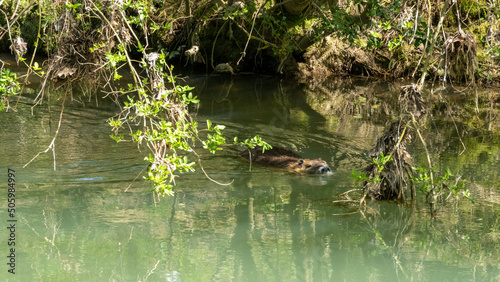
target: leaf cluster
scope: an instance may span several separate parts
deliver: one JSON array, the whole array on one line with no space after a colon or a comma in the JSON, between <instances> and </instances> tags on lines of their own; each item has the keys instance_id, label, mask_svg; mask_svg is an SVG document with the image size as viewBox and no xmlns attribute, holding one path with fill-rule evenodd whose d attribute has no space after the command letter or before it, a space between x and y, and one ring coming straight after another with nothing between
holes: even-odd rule
<instances>
[{"instance_id":1,"label":"leaf cluster","mask_svg":"<svg viewBox=\"0 0 500 282\"><path fill-rule=\"evenodd\" d=\"M12 72L8 69L3 69L3 67L0 71L0 111L6 110L9 103L9 97L19 94L20 89L21 89L20 85L18 81L17 74Z\"/></svg>"}]
</instances>

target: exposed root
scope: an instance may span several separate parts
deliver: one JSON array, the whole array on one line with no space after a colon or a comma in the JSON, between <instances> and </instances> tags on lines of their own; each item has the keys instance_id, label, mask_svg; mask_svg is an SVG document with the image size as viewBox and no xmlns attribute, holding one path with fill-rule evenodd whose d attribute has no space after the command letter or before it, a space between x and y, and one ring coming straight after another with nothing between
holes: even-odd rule
<instances>
[{"instance_id":1,"label":"exposed root","mask_svg":"<svg viewBox=\"0 0 500 282\"><path fill-rule=\"evenodd\" d=\"M85 78L94 80L105 75L101 71L107 62L105 59L106 53L118 46L119 42L116 41L116 36L120 36L122 43L128 43L131 39L130 33L120 14L116 5L110 2L102 2L109 5L108 9L101 9L109 11L107 15L97 15L101 20L98 26L88 29L82 29L83 24L79 22L82 18L76 19L70 11L65 11L54 24L54 29L58 36L57 48L49 60L48 65L47 77L54 82L78 82Z\"/></svg>"},{"instance_id":2,"label":"exposed root","mask_svg":"<svg viewBox=\"0 0 500 282\"><path fill-rule=\"evenodd\" d=\"M403 113L411 113L417 117L424 115L426 112L425 104L424 103L421 92L416 84L411 85L403 86L399 97L399 102L401 106Z\"/></svg>"},{"instance_id":3,"label":"exposed root","mask_svg":"<svg viewBox=\"0 0 500 282\"><path fill-rule=\"evenodd\" d=\"M447 76L455 82L475 82L475 75L478 65L476 55L477 48L473 37L465 31L460 29L452 36L448 38L444 44L444 47L442 52L441 67L445 69L445 81Z\"/></svg>"},{"instance_id":4,"label":"exposed root","mask_svg":"<svg viewBox=\"0 0 500 282\"><path fill-rule=\"evenodd\" d=\"M413 184L408 182L412 172L411 158L410 154L406 151L406 144L412 139L408 132L408 125L400 121L394 121L384 135L378 139L375 147L370 153L370 157L380 162L383 156L392 156L393 161L386 162L382 167L374 163L369 165L366 169L367 175L370 179L375 179L377 175L380 181L368 182L365 183L365 196L369 196L373 199L382 200L393 200L404 201L406 188L410 183L413 191Z\"/></svg>"},{"instance_id":5,"label":"exposed root","mask_svg":"<svg viewBox=\"0 0 500 282\"><path fill-rule=\"evenodd\" d=\"M308 63L299 63L298 71L300 76L304 78L309 78L316 79L319 77L325 77L335 74L348 74L348 73L361 75L386 77L391 75L385 69L376 63L376 57L368 51L358 47L352 46L338 38L331 36L327 36L321 42L317 43L304 54L304 57Z\"/></svg>"},{"instance_id":6,"label":"exposed root","mask_svg":"<svg viewBox=\"0 0 500 282\"><path fill-rule=\"evenodd\" d=\"M368 176L371 181L365 183L365 196L369 196L373 199L384 200L397 200L401 202L405 200L405 192L409 186L411 190L411 197L413 198L415 193L413 181L411 179L413 172L411 155L406 151L406 146L411 140L410 129L409 125L411 121L420 137L415 117L423 117L426 112L426 107L420 89L416 84L401 87L399 99L402 115L401 119L392 123L388 130L377 141L375 147L370 153L370 157L375 160L373 164L369 165L366 169ZM387 158L385 162L381 163L383 157ZM392 160L388 160L387 156L392 157Z\"/></svg>"}]
</instances>

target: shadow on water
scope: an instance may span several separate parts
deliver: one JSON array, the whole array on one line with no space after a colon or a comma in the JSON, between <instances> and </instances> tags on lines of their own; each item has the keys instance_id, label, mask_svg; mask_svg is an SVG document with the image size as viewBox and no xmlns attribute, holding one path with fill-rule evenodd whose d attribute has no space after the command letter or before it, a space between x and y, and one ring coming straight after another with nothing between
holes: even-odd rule
<instances>
[{"instance_id":1,"label":"shadow on water","mask_svg":"<svg viewBox=\"0 0 500 282\"><path fill-rule=\"evenodd\" d=\"M462 200L452 200L443 205L438 219L432 221L421 198L415 204L399 205L388 202L369 202L365 213L359 213L356 206L333 202L338 194L356 187L350 177L351 169L361 169L368 164L367 154L391 117L399 113L399 107L392 102L399 89L397 84L356 79L338 79L322 85L306 85L273 77L255 76L217 77L193 76L184 82L195 87L195 93L202 101L193 111L201 125L206 118L226 126L226 140L249 138L257 134L273 145L288 148L305 157L325 159L335 172L331 176L297 175L276 169L249 165L231 149L216 155L201 153L204 170L215 180L232 185L221 186L209 181L200 170L178 177L175 196L163 198L156 205L147 183L139 176L146 165L143 159L148 150L138 151L136 144L115 142L108 137L111 132L105 120L117 111L111 103L91 100L68 102L60 134L56 143L56 170L51 152L42 155L25 168L20 168L52 141L61 108L56 105L36 107L32 117L29 102L19 103L17 113L0 113L2 137L0 141L2 169L16 168L19 229L17 279L61 281L83 280L158 281L364 281L450 280L495 281L500 277L498 257L500 203L498 185L499 139L494 122L489 133L474 132L470 135L458 135L449 119L434 113L436 117L426 133L440 167L450 167L468 179L471 191L478 197L475 205ZM420 163L424 157L417 144L414 149L415 162ZM458 128L466 128L468 121L455 119ZM468 149L463 155L457 155L462 141ZM0 248L0 256L6 256L6 248ZM462 115L470 104L464 103ZM0 200L5 202L6 194L2 193Z\"/></svg>"}]
</instances>

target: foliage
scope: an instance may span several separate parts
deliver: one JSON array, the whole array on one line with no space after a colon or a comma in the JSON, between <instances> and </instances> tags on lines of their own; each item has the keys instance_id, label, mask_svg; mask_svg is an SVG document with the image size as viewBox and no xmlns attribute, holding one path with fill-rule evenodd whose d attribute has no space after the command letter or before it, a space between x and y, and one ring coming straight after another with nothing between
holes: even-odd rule
<instances>
[{"instance_id":1,"label":"foliage","mask_svg":"<svg viewBox=\"0 0 500 282\"><path fill-rule=\"evenodd\" d=\"M146 159L150 164L146 179L153 182L155 192L162 195L171 194L178 173L190 172L194 171L195 162L189 160L187 155L180 156L189 152L192 157L198 156L193 147L198 140L203 144L203 148L212 153L222 150L221 146L226 143L222 132L226 126L220 125L213 125L211 121L207 119L207 133L204 138L202 132L198 128L198 124L189 114L188 109L190 105L200 102L192 93L193 88L176 84L176 77L172 74L173 67L167 63L167 58L171 57L171 54L146 53L142 47L147 45L137 41L138 51L144 53L141 65L148 78L137 77L135 85L129 85L128 92L136 92L136 95L127 95L128 102L124 103L123 111L116 120L110 119L110 124L113 128L115 133L113 138L120 142L122 136L117 133L125 124L144 124L134 133L130 133L133 141L139 143L146 142L151 152ZM126 19L130 23L147 30L148 13L144 12L143 5L137 2L133 5L124 6L124 9L137 8L137 15ZM108 67L115 70L119 63L126 60L127 55L125 47L115 52L107 52ZM245 145L264 143L259 138Z\"/></svg>"},{"instance_id":2,"label":"foliage","mask_svg":"<svg viewBox=\"0 0 500 282\"><path fill-rule=\"evenodd\" d=\"M9 29L2 29L0 37L8 33L10 42L17 36L28 36L30 52L36 53L39 47L50 57L43 70L31 60L20 58L21 62L29 65L28 79L33 72L43 77L42 88L51 80L69 84L88 79L91 85L96 81L103 81L109 96L124 101L121 113L108 120L113 130L112 138L119 142L129 138L135 142L146 145L152 152L146 159L151 163L149 179L155 183L156 191L162 194L170 191L179 172L193 171L197 153L192 149L197 142L212 154L226 146L223 125L215 125L208 121L206 129L200 130L197 123L189 114L188 107L198 102L190 87L177 84L169 59L181 59L184 49L196 45L206 54L216 49L216 40L226 40L220 44L234 52L240 60L227 55L224 48L220 53L220 57L238 65L244 57L252 58L249 62L257 62L260 57L264 65L279 66L275 71L281 71L285 61L294 58L314 43L332 34L351 43L357 42L369 51L388 51L399 55L398 60L410 57L417 58L417 53L407 54L405 47L410 46L410 51L427 52L428 39L436 35L431 24L435 13L427 2L375 1L354 0L341 4L330 1L312 1L308 9L300 15L290 15L277 1L216 1L216 5L210 1L181 1L179 6L168 2L144 0L126 1L87 0L83 1L39 1L38 5L28 6L32 1L5 1L2 7L0 23ZM462 12L471 10L474 16L484 21L481 30L485 31L498 21L498 4L466 1L460 1ZM1 110L6 109L9 97L20 91L16 75L2 68L0 79ZM480 39L486 50L484 58L499 62L500 54L497 44L484 34ZM239 143L249 147L266 143L257 136ZM134 81L124 86L118 86L125 71L131 73ZM379 158L374 164L380 174L390 161ZM390 69L394 64L392 55L381 54L388 57ZM166 41L166 46L157 47L155 43ZM38 20L38 32L22 32L28 30L33 31ZM184 15L179 13L180 7L186 7ZM206 39L204 46L200 46L204 35ZM376 174L370 181L379 181ZM270 57L279 63L266 61ZM212 54L211 64L217 63ZM366 180L366 176L358 175L359 179ZM24 14L11 15L17 11Z\"/></svg>"},{"instance_id":3,"label":"foliage","mask_svg":"<svg viewBox=\"0 0 500 282\"><path fill-rule=\"evenodd\" d=\"M150 53L145 56L141 65L149 75L149 79L143 79L142 88L130 84L128 90L137 93L133 95L127 95L128 102L124 102L123 110L116 118L108 121L114 132L113 138L118 142L124 139L123 134L118 132L127 124L131 127L135 124L144 124L134 132L129 134L134 142L141 143L145 142L152 153L144 159L149 162L147 180L152 182L154 186L153 191L161 195L172 194L172 189L175 184L175 179L182 173L194 171L195 162L188 159L187 153L194 153L194 157L198 155L193 148L197 139L203 144L203 148L213 153L223 149L219 146L226 144L222 132L226 126L220 125L213 125L211 121L207 120L207 129L208 133L204 140L198 129L198 123L189 115L188 106L200 102L192 93L193 87L177 85L175 77L172 73L173 66L169 66L166 61L167 54ZM261 140L257 139L250 144L257 144ZM115 57L111 55L107 57L111 59ZM119 55L117 60L123 60Z\"/></svg>"},{"instance_id":4,"label":"foliage","mask_svg":"<svg viewBox=\"0 0 500 282\"><path fill-rule=\"evenodd\" d=\"M385 156L384 155L381 151L378 157L379 158L372 158L372 163L377 166L377 169L378 173L373 177L368 177L365 172L359 172L359 174L356 170L352 169L351 174L352 177L355 181L356 185L360 182L380 183L382 180L380 176L382 172L388 163L393 162L394 160L391 155Z\"/></svg>"},{"instance_id":5,"label":"foliage","mask_svg":"<svg viewBox=\"0 0 500 282\"><path fill-rule=\"evenodd\" d=\"M177 84L172 65L167 61L180 54L179 49L156 52L150 48L151 44L149 36L158 30L160 25L155 19L155 8L149 0L129 1L111 1L90 0L86 1L41 1L36 11L39 18L39 38L43 37L49 57L42 72L37 63L29 66L30 71L42 76L42 95L52 80L71 88L72 84L86 82L97 90L96 81L103 81L102 89L120 105L122 111L108 120L113 132L110 137L118 142L130 140L148 148L150 152L145 159L149 164L146 179L152 182L155 192L162 195L171 194L177 178L182 173L195 171L195 162L200 160L198 153L194 149L196 143L201 143L205 149L212 153L219 151L226 142L223 133L224 125L213 125L211 121L207 121L207 129L199 130L197 121L189 114L189 107L200 101L193 95L191 86ZM1 106L5 108L4 101L19 90L16 75L2 68L0 79L0 93L3 99ZM269 146L257 136L240 143L246 146L262 145L267 149ZM126 71L131 75L133 82L125 85L121 82ZM37 104L44 96L39 95Z\"/></svg>"},{"instance_id":6,"label":"foliage","mask_svg":"<svg viewBox=\"0 0 500 282\"><path fill-rule=\"evenodd\" d=\"M8 103L9 103L8 98L17 94L21 90L20 85L17 79L17 75L8 69L3 69L3 67L0 71L0 111L4 111L7 107Z\"/></svg>"},{"instance_id":7,"label":"foliage","mask_svg":"<svg viewBox=\"0 0 500 282\"><path fill-rule=\"evenodd\" d=\"M487 48L488 54L490 57L491 58L495 60L500 61L500 46L495 46L491 48Z\"/></svg>"},{"instance_id":8,"label":"foliage","mask_svg":"<svg viewBox=\"0 0 500 282\"><path fill-rule=\"evenodd\" d=\"M272 148L269 144L262 140L260 136L258 134L251 139L245 139L244 141L240 142L238 142L238 138L236 136L234 139L234 144L238 144L244 146L246 146L252 149L258 146L262 147L263 151L263 153L267 150L272 149Z\"/></svg>"},{"instance_id":9,"label":"foliage","mask_svg":"<svg viewBox=\"0 0 500 282\"><path fill-rule=\"evenodd\" d=\"M474 198L472 198L470 194L468 189L465 189L465 182L458 180L461 178L456 177L454 183L450 178L456 175L452 174L449 168L446 169L443 175L439 176L433 183L432 181L429 170L422 167L413 168L418 176L412 177L412 181L420 185L420 191L426 195L428 199L433 189L438 197L448 191L449 193L448 197L452 194L456 196L462 196L468 199L472 202L474 202ZM432 167L432 172L435 173L436 171L436 167Z\"/></svg>"},{"instance_id":10,"label":"foliage","mask_svg":"<svg viewBox=\"0 0 500 282\"><path fill-rule=\"evenodd\" d=\"M447 190L449 195L462 196L474 202L474 198L471 197L468 189L465 189L465 182L459 180L460 178L456 176L454 183L451 178L455 175L448 169L445 170L444 174L438 177L433 182L429 172L426 168L420 167L414 167L413 169L416 175L411 177L411 181L420 186L420 191L425 194L428 199L432 191L433 191L439 195L443 195ZM380 183L382 180L381 176L383 173L385 167L395 160L390 156L385 156L381 153L378 158L372 158L372 163L377 166L377 173L372 177L368 177L365 172L358 172L352 168L351 175L357 185L361 182L368 182L373 184ZM433 167L431 172L436 173L436 167Z\"/></svg>"},{"instance_id":11,"label":"foliage","mask_svg":"<svg viewBox=\"0 0 500 282\"><path fill-rule=\"evenodd\" d=\"M114 33L129 32L137 35L132 44L122 35L124 45L134 45L133 53L141 53L145 47L157 52L162 50L179 60L203 63L213 67L220 63L228 63L245 71L254 70L260 60L259 67L281 72L285 61L299 58L308 47L330 35L360 46L363 51L371 52L377 50L384 58L379 62L393 71L397 68L396 75L422 72L421 65L417 63L423 48L428 51L428 39L433 37L435 28L433 24L440 6L433 2L356 0L339 2L319 0L311 0L308 8L299 15L289 14L281 1L178 1L175 6L169 1L115 1L90 0L86 1L40 1L40 6L29 9L11 26L13 37L25 31L30 46L40 39L48 54L58 49L74 26L81 30L79 38L83 42L88 37L97 37L100 33L103 38L94 38L96 46L88 46L87 50L113 49L117 47L107 43L107 38L112 38ZM495 36L487 31L498 24L498 3L464 0L456 4L462 18L455 20L454 8L448 12L447 24L456 24L459 20L471 30L476 26L485 26L473 34L485 43L485 60L498 63L498 54L495 42L488 41ZM183 57L183 51L197 45L200 49L195 61ZM32 30L37 19L41 24L38 34ZM16 6L5 4L7 13ZM21 10L29 1L19 1ZM350 61L346 60L344 69L349 69ZM401 46L410 46L410 54ZM367 65L368 71L374 66ZM69 29L63 28L63 22Z\"/></svg>"}]
</instances>

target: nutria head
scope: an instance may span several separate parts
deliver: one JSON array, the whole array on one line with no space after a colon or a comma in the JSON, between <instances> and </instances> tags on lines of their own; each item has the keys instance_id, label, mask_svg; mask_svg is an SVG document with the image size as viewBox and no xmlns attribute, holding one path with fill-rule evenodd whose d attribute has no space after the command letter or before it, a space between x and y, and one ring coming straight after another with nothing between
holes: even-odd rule
<instances>
[{"instance_id":1,"label":"nutria head","mask_svg":"<svg viewBox=\"0 0 500 282\"><path fill-rule=\"evenodd\" d=\"M299 158L297 167L295 169L296 171L300 171L305 172L311 174L324 174L328 175L332 174L332 171L328 164L320 158L321 159L300 159Z\"/></svg>"}]
</instances>

